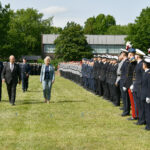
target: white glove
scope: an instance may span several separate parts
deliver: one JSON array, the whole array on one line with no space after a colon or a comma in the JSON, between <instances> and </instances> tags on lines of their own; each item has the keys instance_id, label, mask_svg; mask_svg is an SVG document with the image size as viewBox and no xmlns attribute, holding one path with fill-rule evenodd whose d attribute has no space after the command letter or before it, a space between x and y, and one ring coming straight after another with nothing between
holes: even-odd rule
<instances>
[{"instance_id":1,"label":"white glove","mask_svg":"<svg viewBox=\"0 0 150 150\"><path fill-rule=\"evenodd\" d=\"M123 87L123 88L124 93L127 89L126 87Z\"/></svg>"},{"instance_id":2,"label":"white glove","mask_svg":"<svg viewBox=\"0 0 150 150\"><path fill-rule=\"evenodd\" d=\"M133 92L134 87L132 83L132 85L130 87L131 92Z\"/></svg>"},{"instance_id":3,"label":"white glove","mask_svg":"<svg viewBox=\"0 0 150 150\"><path fill-rule=\"evenodd\" d=\"M147 97L146 100L146 101L149 105L150 102L150 98Z\"/></svg>"}]
</instances>

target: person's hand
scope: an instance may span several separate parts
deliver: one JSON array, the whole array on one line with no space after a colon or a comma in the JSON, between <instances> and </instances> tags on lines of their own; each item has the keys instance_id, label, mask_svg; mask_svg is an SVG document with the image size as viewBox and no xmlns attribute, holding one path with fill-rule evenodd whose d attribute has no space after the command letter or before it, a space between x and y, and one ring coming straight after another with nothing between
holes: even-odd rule
<instances>
[{"instance_id":1,"label":"person's hand","mask_svg":"<svg viewBox=\"0 0 150 150\"><path fill-rule=\"evenodd\" d=\"M5 79L2 79L2 82L5 83Z\"/></svg>"},{"instance_id":2,"label":"person's hand","mask_svg":"<svg viewBox=\"0 0 150 150\"><path fill-rule=\"evenodd\" d=\"M27 77L30 75L26 74Z\"/></svg>"},{"instance_id":3,"label":"person's hand","mask_svg":"<svg viewBox=\"0 0 150 150\"><path fill-rule=\"evenodd\" d=\"M115 83L115 86L118 87L118 85L119 84Z\"/></svg>"},{"instance_id":4,"label":"person's hand","mask_svg":"<svg viewBox=\"0 0 150 150\"><path fill-rule=\"evenodd\" d=\"M150 98L147 97L146 100L146 101L149 105L150 102Z\"/></svg>"},{"instance_id":5,"label":"person's hand","mask_svg":"<svg viewBox=\"0 0 150 150\"><path fill-rule=\"evenodd\" d=\"M132 84L130 87L131 92L133 92L134 86Z\"/></svg>"},{"instance_id":6,"label":"person's hand","mask_svg":"<svg viewBox=\"0 0 150 150\"><path fill-rule=\"evenodd\" d=\"M127 89L126 87L123 87L123 88L124 93Z\"/></svg>"},{"instance_id":7,"label":"person's hand","mask_svg":"<svg viewBox=\"0 0 150 150\"><path fill-rule=\"evenodd\" d=\"M52 84L55 82L53 79Z\"/></svg>"},{"instance_id":8,"label":"person's hand","mask_svg":"<svg viewBox=\"0 0 150 150\"><path fill-rule=\"evenodd\" d=\"M21 80L20 79L19 84L21 84Z\"/></svg>"}]
</instances>

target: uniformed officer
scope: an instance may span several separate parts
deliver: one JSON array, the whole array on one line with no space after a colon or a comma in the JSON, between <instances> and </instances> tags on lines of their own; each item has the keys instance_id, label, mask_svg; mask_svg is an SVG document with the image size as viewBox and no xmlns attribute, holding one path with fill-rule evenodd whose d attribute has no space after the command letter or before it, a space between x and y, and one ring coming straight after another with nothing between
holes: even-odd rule
<instances>
[{"instance_id":1,"label":"uniformed officer","mask_svg":"<svg viewBox=\"0 0 150 150\"><path fill-rule=\"evenodd\" d=\"M150 130L150 91L149 93L150 89L150 57L145 57L143 63L143 67L144 71L142 79L141 95L141 101L142 107L140 108L142 108L141 112L142 114L140 120L140 122L141 120L140 125L146 124L145 130Z\"/></svg>"},{"instance_id":2,"label":"uniformed officer","mask_svg":"<svg viewBox=\"0 0 150 150\"><path fill-rule=\"evenodd\" d=\"M114 105L116 106L120 106L120 90L119 86L117 86L115 85L117 77L118 62L116 61L118 61L118 57L116 56L114 56L113 59L113 65L112 70L113 68L112 73L112 89L109 90L112 90L113 100Z\"/></svg>"},{"instance_id":3,"label":"uniformed officer","mask_svg":"<svg viewBox=\"0 0 150 150\"><path fill-rule=\"evenodd\" d=\"M133 95L135 107L135 118L131 118L131 120L136 120L134 119L139 118L138 123L137 121L137 125L140 124L141 120L141 106L142 106L140 98L141 96L141 88L142 80L142 76L144 72L143 67L143 56L145 56L145 53L138 49L136 49L136 53L135 58L137 62L137 64L135 68L133 81L133 85L129 88L133 91Z\"/></svg>"},{"instance_id":4,"label":"uniformed officer","mask_svg":"<svg viewBox=\"0 0 150 150\"><path fill-rule=\"evenodd\" d=\"M127 101L130 100L130 102L126 102L130 104L129 105L127 107L128 112L130 113L130 105L131 105L132 114L132 118L129 118L129 120L134 119L136 119L135 112L135 107L133 95L131 89L131 85L133 84L133 80L134 70L136 66L137 63L135 59L135 52L136 52L134 48L130 48L128 51L128 55L129 63L127 67L126 78L125 83L123 88L125 89L123 90L127 90L129 96L129 100L128 98L126 99Z\"/></svg>"},{"instance_id":5,"label":"uniformed officer","mask_svg":"<svg viewBox=\"0 0 150 150\"><path fill-rule=\"evenodd\" d=\"M129 97L127 91L127 89L124 89L126 79L127 69L129 63L128 58L128 51L125 49L120 50L122 51L121 55L122 57L123 63L120 70L121 70L120 82L120 86L121 92L123 103L123 111L122 116L128 116L130 113L130 108L129 110L130 104Z\"/></svg>"},{"instance_id":6,"label":"uniformed officer","mask_svg":"<svg viewBox=\"0 0 150 150\"><path fill-rule=\"evenodd\" d=\"M102 57L102 64L100 76L101 84L102 84L103 96L104 99L107 99L107 91L106 87L107 89L106 80L106 76L107 64L107 60L105 55L103 56Z\"/></svg>"},{"instance_id":7,"label":"uniformed officer","mask_svg":"<svg viewBox=\"0 0 150 150\"><path fill-rule=\"evenodd\" d=\"M97 90L95 91L97 91L99 96L103 96L103 91L101 78L102 66L103 66L102 57L101 55L98 55L98 58L97 71L98 85Z\"/></svg>"},{"instance_id":8,"label":"uniformed officer","mask_svg":"<svg viewBox=\"0 0 150 150\"><path fill-rule=\"evenodd\" d=\"M20 66L21 70L21 76L22 84L22 88L23 92L27 91L28 89L28 83L30 72L30 66L31 65L27 64L27 62L26 58L23 58L23 62Z\"/></svg>"}]
</instances>

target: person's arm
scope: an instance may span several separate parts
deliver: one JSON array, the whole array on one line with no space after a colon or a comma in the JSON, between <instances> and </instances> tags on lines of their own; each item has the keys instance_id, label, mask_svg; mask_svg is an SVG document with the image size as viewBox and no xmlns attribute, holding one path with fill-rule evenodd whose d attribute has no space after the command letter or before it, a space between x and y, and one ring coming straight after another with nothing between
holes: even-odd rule
<instances>
[{"instance_id":1,"label":"person's arm","mask_svg":"<svg viewBox=\"0 0 150 150\"><path fill-rule=\"evenodd\" d=\"M55 79L55 69L53 67L53 72L52 83L54 83Z\"/></svg>"},{"instance_id":2,"label":"person's arm","mask_svg":"<svg viewBox=\"0 0 150 150\"><path fill-rule=\"evenodd\" d=\"M6 64L3 69L1 77L3 82L5 82L5 78L6 70Z\"/></svg>"},{"instance_id":3,"label":"person's arm","mask_svg":"<svg viewBox=\"0 0 150 150\"><path fill-rule=\"evenodd\" d=\"M40 75L40 82L42 82L43 74L43 66L42 64Z\"/></svg>"},{"instance_id":4,"label":"person's arm","mask_svg":"<svg viewBox=\"0 0 150 150\"><path fill-rule=\"evenodd\" d=\"M17 69L18 67L17 72L19 80L19 85L21 82L21 70L19 65L16 66L18 66Z\"/></svg>"}]
</instances>

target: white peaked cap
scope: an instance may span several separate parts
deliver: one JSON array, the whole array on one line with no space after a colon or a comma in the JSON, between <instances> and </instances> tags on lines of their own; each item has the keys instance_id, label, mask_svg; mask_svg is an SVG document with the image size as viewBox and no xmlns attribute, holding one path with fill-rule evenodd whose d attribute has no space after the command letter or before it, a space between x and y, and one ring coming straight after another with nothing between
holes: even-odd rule
<instances>
[{"instance_id":1,"label":"white peaked cap","mask_svg":"<svg viewBox=\"0 0 150 150\"><path fill-rule=\"evenodd\" d=\"M148 56L144 58L144 60L146 63L150 63L150 57Z\"/></svg>"},{"instance_id":2,"label":"white peaked cap","mask_svg":"<svg viewBox=\"0 0 150 150\"><path fill-rule=\"evenodd\" d=\"M114 59L118 60L118 56L114 56Z\"/></svg>"},{"instance_id":3,"label":"white peaked cap","mask_svg":"<svg viewBox=\"0 0 150 150\"><path fill-rule=\"evenodd\" d=\"M125 49L121 49L123 48L119 49L122 51L120 52L124 52L128 53L129 52Z\"/></svg>"},{"instance_id":4,"label":"white peaked cap","mask_svg":"<svg viewBox=\"0 0 150 150\"><path fill-rule=\"evenodd\" d=\"M136 49L136 54L138 55L145 56L145 53L142 51L138 49Z\"/></svg>"}]
</instances>

